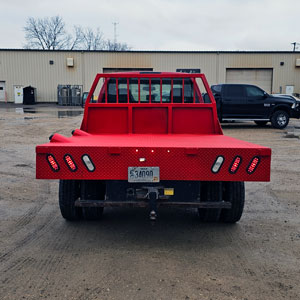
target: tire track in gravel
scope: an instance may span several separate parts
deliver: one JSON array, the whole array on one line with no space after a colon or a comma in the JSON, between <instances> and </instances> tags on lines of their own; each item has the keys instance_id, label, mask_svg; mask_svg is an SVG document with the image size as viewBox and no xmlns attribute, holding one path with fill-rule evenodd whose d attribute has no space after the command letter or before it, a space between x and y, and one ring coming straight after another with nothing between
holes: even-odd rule
<instances>
[{"instance_id":1,"label":"tire track in gravel","mask_svg":"<svg viewBox=\"0 0 300 300\"><path fill-rule=\"evenodd\" d=\"M36 218L39 212L44 206L46 203L46 195L50 195L50 186L49 182L44 182L44 184L40 185L39 186L38 193L38 197L37 197L33 200L35 204L35 206L27 211L24 215L19 218L15 224L14 231L9 234L14 234L27 225L35 218Z\"/></svg>"},{"instance_id":2,"label":"tire track in gravel","mask_svg":"<svg viewBox=\"0 0 300 300\"><path fill-rule=\"evenodd\" d=\"M77 299L80 300L86 300L99 299L99 295L101 295L102 297L100 298L105 299L103 296L102 292L104 291L104 289L100 287L97 287L93 288L85 288L85 291L79 295Z\"/></svg>"},{"instance_id":3,"label":"tire track in gravel","mask_svg":"<svg viewBox=\"0 0 300 300\"><path fill-rule=\"evenodd\" d=\"M12 224L14 225L9 227L13 227L8 230L6 232L3 236L3 238L10 236L10 237L20 231L20 230L24 229L25 226L32 222L42 208L43 208L45 204L46 203L42 201L40 202L39 202L33 207L29 209L21 216L17 219L15 223Z\"/></svg>"},{"instance_id":4,"label":"tire track in gravel","mask_svg":"<svg viewBox=\"0 0 300 300\"><path fill-rule=\"evenodd\" d=\"M53 212L44 219L45 221L44 223L36 227L33 231L29 232L26 236L17 242L15 244L12 248L7 251L0 256L0 263L1 263L8 260L14 253L23 248L27 246L29 243L36 242L41 238L43 231L44 231L49 227L51 223L52 215L56 213L54 210Z\"/></svg>"},{"instance_id":5,"label":"tire track in gravel","mask_svg":"<svg viewBox=\"0 0 300 300\"><path fill-rule=\"evenodd\" d=\"M228 251L227 249L226 254L232 265L235 265L234 269L238 269L242 271L251 281L253 278L257 278L259 272L255 264L255 271L252 264L249 260L249 253L246 254L244 253L245 249L251 249L251 246L244 240L240 239L237 233L233 233L232 230L224 230L223 234L224 240L224 245L228 245Z\"/></svg>"},{"instance_id":6,"label":"tire track in gravel","mask_svg":"<svg viewBox=\"0 0 300 300\"><path fill-rule=\"evenodd\" d=\"M39 262L34 266L38 274L37 278L34 273L32 276L36 278L28 278L26 285L31 283L34 279L35 285L31 292L34 294L37 294L41 292L47 290L49 293L49 277L55 289L60 285L61 278L58 271L66 266L72 265L74 263L74 259L69 250L72 246L71 240L76 236L79 229L79 226L69 226L66 224L64 224L58 228L53 230L57 235L56 235L54 240L47 238L45 240L46 243L41 245L45 251ZM57 216L57 219L61 219L61 216ZM60 223L56 219L55 224Z\"/></svg>"},{"instance_id":7,"label":"tire track in gravel","mask_svg":"<svg viewBox=\"0 0 300 300\"><path fill-rule=\"evenodd\" d=\"M55 274L58 267L61 263L66 253L69 253L63 249L69 247L69 242L67 242L59 237L64 235L68 229L67 225L55 230L55 224L60 223L56 221L61 216L53 217L53 213L56 214L58 210L54 210L45 221L45 223L39 226L31 235L26 237L26 242L23 240L19 242L21 246L20 247L16 247L7 255L2 256L2 259L6 259L7 262L13 253L15 260L8 263L8 265L4 268L0 269L5 278L2 280L5 285L6 294L9 294L11 289L15 284L18 279L22 281L22 286L31 286L34 281L34 286L31 292L38 292L45 289L48 284L47 279L49 274ZM23 257L25 256L18 257L18 249L22 255L27 253L26 247L29 243L32 256L37 257L37 259L30 257ZM27 280L22 279L22 269L25 273L26 268L31 268L30 275L26 276ZM52 231L55 231L55 238L53 239L49 238L49 234L53 235ZM68 235L70 240L75 233L72 232ZM36 254L39 248L46 250L37 254ZM32 238L37 232L38 234L37 238ZM34 249L34 245L38 243L36 249ZM13 286L9 284L13 282ZM34 241L36 243L30 243Z\"/></svg>"},{"instance_id":8,"label":"tire track in gravel","mask_svg":"<svg viewBox=\"0 0 300 300\"><path fill-rule=\"evenodd\" d=\"M57 211L53 210L44 218L42 218L43 223L37 226L32 230L25 234L23 238L15 242L12 248L0 255L0 264L8 260L14 253L23 248L32 242L36 242L42 236L42 232L47 229L50 225L53 218L53 216ZM40 212L45 205L46 196L40 193L45 192L50 192L49 183L47 183L45 188L42 192L40 187L38 191L36 201L36 206L31 209L23 216L16 222L17 227L14 233L15 233L22 229L26 230L25 226L31 223L31 221L37 217L37 213ZM23 223L25 225L21 227ZM34 211L36 213L34 216Z\"/></svg>"},{"instance_id":9,"label":"tire track in gravel","mask_svg":"<svg viewBox=\"0 0 300 300\"><path fill-rule=\"evenodd\" d=\"M21 257L17 259L12 263L5 269L1 271L4 278L1 282L6 285L15 280L16 278L16 273L17 273L23 269L33 264L37 260L32 257Z\"/></svg>"},{"instance_id":10,"label":"tire track in gravel","mask_svg":"<svg viewBox=\"0 0 300 300\"><path fill-rule=\"evenodd\" d=\"M225 254L232 265L231 268L236 270L240 270L248 278L249 282L253 282L260 287L256 292L258 296L264 298L264 293L268 293L265 296L270 296L270 292L267 287L271 283L268 279L265 274L268 274L268 270L266 269L265 265L258 263L258 260L254 253L253 245L249 244L246 238L246 231L237 232L236 230L230 230L233 228L224 228L223 236L224 240L223 243L227 246L227 250ZM260 189L261 194L262 193L271 195L272 201L279 203L278 198L273 194L270 186L266 186L264 190ZM272 296L280 297L282 295L280 290L273 289ZM269 210L271 204L271 210L274 205L269 203L266 209ZM255 293L252 295L255 296Z\"/></svg>"}]
</instances>

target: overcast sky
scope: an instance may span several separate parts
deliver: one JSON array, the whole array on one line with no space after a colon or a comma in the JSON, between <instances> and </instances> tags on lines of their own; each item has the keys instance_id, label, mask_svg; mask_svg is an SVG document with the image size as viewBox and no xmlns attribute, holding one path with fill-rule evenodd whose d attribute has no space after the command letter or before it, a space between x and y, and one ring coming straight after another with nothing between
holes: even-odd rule
<instances>
[{"instance_id":1,"label":"overcast sky","mask_svg":"<svg viewBox=\"0 0 300 300\"><path fill-rule=\"evenodd\" d=\"M0 0L0 48L22 48L25 44L23 28L28 17L36 18L60 15L63 19L71 32L73 25L80 25L84 27L100 28L105 37L113 40L114 36L113 22L118 22L117 29L117 42L126 42L135 50L239 50L282 50L289 51L293 49L291 43L295 41L300 43L300 0L170 0L79 0Z\"/></svg>"}]
</instances>

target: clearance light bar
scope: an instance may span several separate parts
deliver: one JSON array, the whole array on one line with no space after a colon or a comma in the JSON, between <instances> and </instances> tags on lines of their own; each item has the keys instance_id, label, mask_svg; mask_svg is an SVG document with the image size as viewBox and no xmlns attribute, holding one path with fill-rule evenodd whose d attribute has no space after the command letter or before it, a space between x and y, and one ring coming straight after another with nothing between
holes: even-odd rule
<instances>
[{"instance_id":1,"label":"clearance light bar","mask_svg":"<svg viewBox=\"0 0 300 300\"><path fill-rule=\"evenodd\" d=\"M82 156L82 160L88 171L93 172L95 169L95 167L90 157L88 156L90 155L85 154Z\"/></svg>"},{"instance_id":2,"label":"clearance light bar","mask_svg":"<svg viewBox=\"0 0 300 300\"><path fill-rule=\"evenodd\" d=\"M229 169L229 171L231 174L235 174L238 170L242 161L242 158L240 156L236 156L233 161Z\"/></svg>"},{"instance_id":3,"label":"clearance light bar","mask_svg":"<svg viewBox=\"0 0 300 300\"><path fill-rule=\"evenodd\" d=\"M260 158L256 156L254 157L253 157L248 167L247 168L247 173L250 174L254 173L254 172L256 169L260 161Z\"/></svg>"},{"instance_id":4,"label":"clearance light bar","mask_svg":"<svg viewBox=\"0 0 300 300\"><path fill-rule=\"evenodd\" d=\"M72 155L66 154L64 157L64 161L65 161L67 165L70 170L70 171L75 172L77 169L77 167L74 161L71 156Z\"/></svg>"},{"instance_id":5,"label":"clearance light bar","mask_svg":"<svg viewBox=\"0 0 300 300\"><path fill-rule=\"evenodd\" d=\"M212 172L214 173L218 173L222 166L224 162L224 157L222 156L218 156L215 161L211 169Z\"/></svg>"},{"instance_id":6,"label":"clearance light bar","mask_svg":"<svg viewBox=\"0 0 300 300\"><path fill-rule=\"evenodd\" d=\"M47 157L47 161L53 171L56 172L60 170L60 168L54 156L50 154L48 154Z\"/></svg>"}]
</instances>

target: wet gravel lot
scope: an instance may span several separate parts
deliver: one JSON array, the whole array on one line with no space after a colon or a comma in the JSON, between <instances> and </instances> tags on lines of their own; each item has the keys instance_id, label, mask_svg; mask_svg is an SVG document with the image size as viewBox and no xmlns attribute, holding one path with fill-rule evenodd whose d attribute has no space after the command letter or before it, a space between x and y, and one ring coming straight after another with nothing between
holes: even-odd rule
<instances>
[{"instance_id":1,"label":"wet gravel lot","mask_svg":"<svg viewBox=\"0 0 300 300\"><path fill-rule=\"evenodd\" d=\"M193 299L300 299L300 184L300 120L292 120L286 130L279 130L269 127L259 128L253 123L225 123L223 129L225 134L272 148L272 165L271 182L246 183L246 204L242 220L236 225L199 223L195 209L162 209L155 226L148 221L148 211L143 209L106 209L102 220L95 222L82 221L75 223L68 223L61 217L58 206L58 181L35 180L35 145L49 141L48 137L55 132L70 136L73 129L81 127L82 109L78 107L60 107L53 105L40 105L24 107L2 104L0 110L0 299Z\"/></svg>"}]
</instances>

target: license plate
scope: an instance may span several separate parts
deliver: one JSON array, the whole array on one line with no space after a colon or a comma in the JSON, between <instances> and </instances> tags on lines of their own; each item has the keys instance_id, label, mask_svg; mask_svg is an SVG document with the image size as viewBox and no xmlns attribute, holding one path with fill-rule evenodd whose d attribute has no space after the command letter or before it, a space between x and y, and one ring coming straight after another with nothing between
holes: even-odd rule
<instances>
[{"instance_id":1,"label":"license plate","mask_svg":"<svg viewBox=\"0 0 300 300\"><path fill-rule=\"evenodd\" d=\"M159 171L159 167L128 167L128 182L159 182L160 180Z\"/></svg>"}]
</instances>

